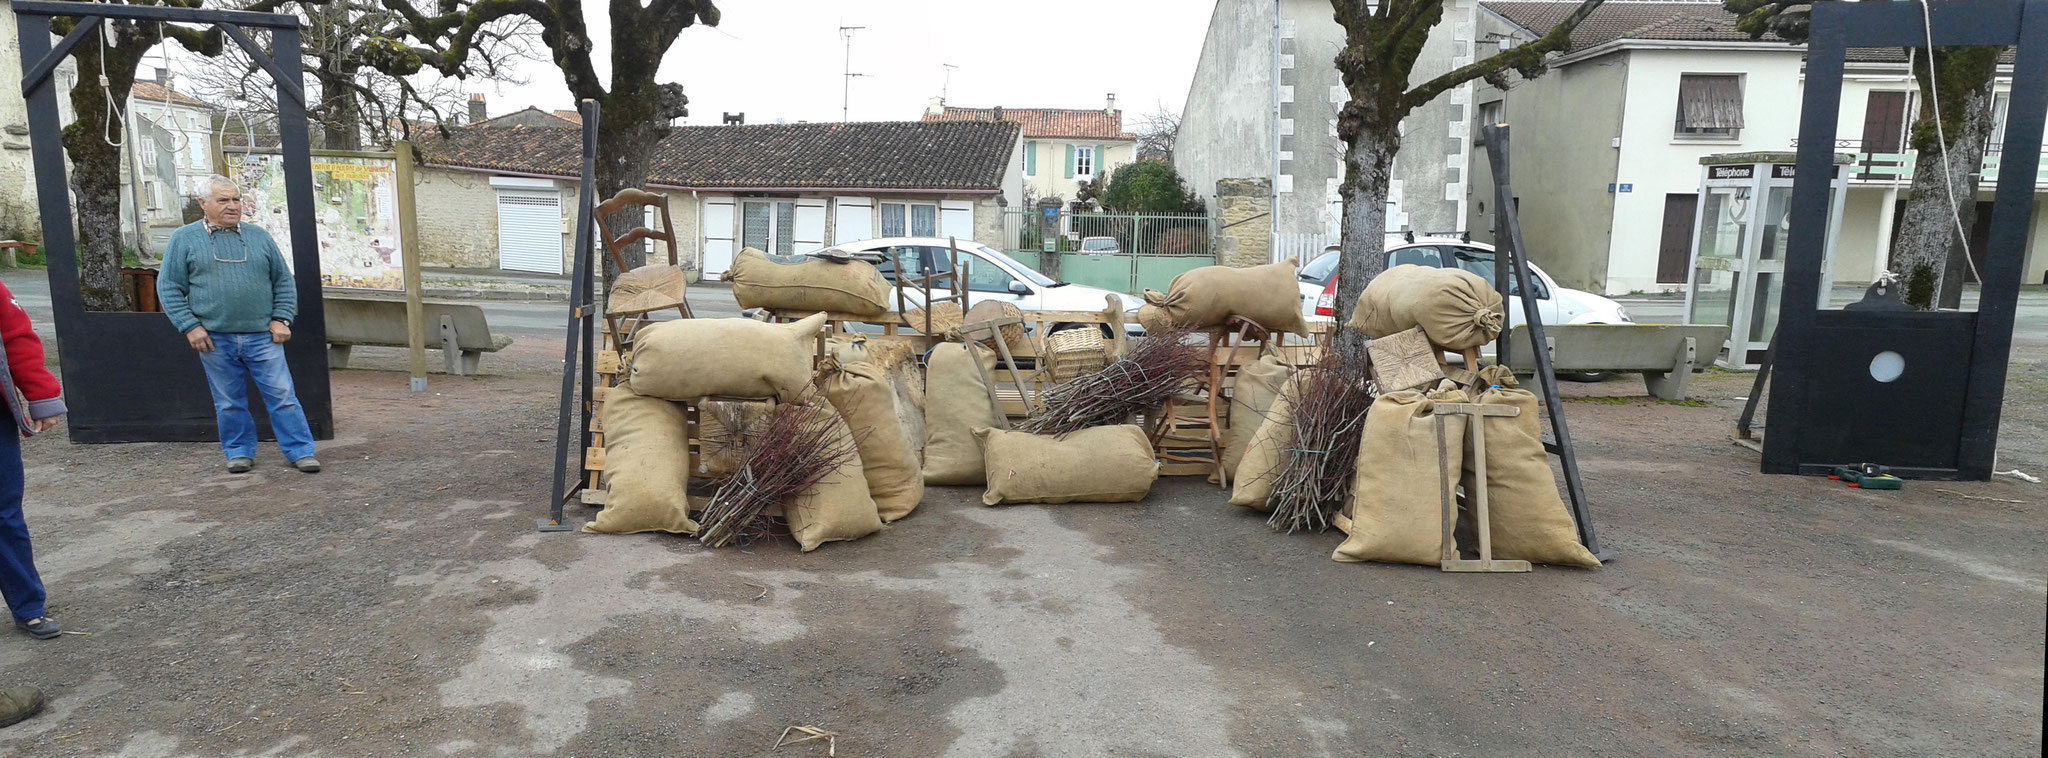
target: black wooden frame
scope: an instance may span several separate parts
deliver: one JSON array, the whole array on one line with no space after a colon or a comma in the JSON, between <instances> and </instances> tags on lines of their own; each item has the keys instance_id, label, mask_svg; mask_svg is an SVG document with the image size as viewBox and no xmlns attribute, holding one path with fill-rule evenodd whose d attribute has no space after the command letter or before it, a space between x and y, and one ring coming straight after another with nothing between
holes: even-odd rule
<instances>
[{"instance_id":1,"label":"black wooden frame","mask_svg":"<svg viewBox=\"0 0 2048 758\"><path fill-rule=\"evenodd\" d=\"M597 313L594 304L594 284L597 262L594 254L595 168L600 107L594 100L585 99L578 104L582 122L582 155L571 294L569 298L553 472L548 516L537 519L538 531L569 531L574 528L564 516L564 505L585 487L584 465L593 437L591 430L596 376L594 368ZM571 450L571 439L580 441Z\"/></svg>"},{"instance_id":2,"label":"black wooden frame","mask_svg":"<svg viewBox=\"0 0 2048 758\"><path fill-rule=\"evenodd\" d=\"M18 0L14 3L24 75L20 89L27 104L40 217L69 415L69 435L72 442L207 441L219 439L211 397L198 356L161 313L87 312L79 285L75 234L57 99L50 76L70 51L110 20L214 25L244 49L275 79L291 235L289 242L300 309L285 351L300 401L316 439L332 439L333 427L320 273L300 51L300 21L292 15L158 6ZM53 47L50 21L55 17L78 17L78 25ZM271 29L274 53L264 51L243 31L244 26ZM266 439L269 428L253 391L251 408Z\"/></svg>"},{"instance_id":3,"label":"black wooden frame","mask_svg":"<svg viewBox=\"0 0 2048 758\"><path fill-rule=\"evenodd\" d=\"M1858 337L1889 335L1941 344L1954 358L1968 362L1964 386L1940 388L1963 396L1959 415L1875 401L1866 405L1869 413L1921 413L1919 429L1956 438L1951 465L1879 460L1904 477L1987 480L1994 461L2022 267L2048 105L2048 5L2048 0L1946 0L1928 5L1933 43L1938 46L1988 45L2017 46L2005 141L2021 149L2003 151L1977 312L1822 311L1818 284L1824 257L1829 179L1848 47L1924 47L1929 31L1920 2L1814 3L1812 10L1786 269L1771 388L1772 403L1762 462L1763 472L1816 475L1860 460L1817 460L1812 441L1844 421L1841 413L1818 410L1810 401L1813 392L1857 392L1854 383L1827 372L1826 352Z\"/></svg>"}]
</instances>

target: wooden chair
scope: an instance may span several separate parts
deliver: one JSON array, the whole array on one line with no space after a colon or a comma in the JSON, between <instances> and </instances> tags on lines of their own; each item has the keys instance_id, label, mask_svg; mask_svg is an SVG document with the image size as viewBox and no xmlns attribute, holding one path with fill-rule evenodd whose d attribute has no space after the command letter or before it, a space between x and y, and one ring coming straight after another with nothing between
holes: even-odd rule
<instances>
[{"instance_id":1,"label":"wooden chair","mask_svg":"<svg viewBox=\"0 0 2048 758\"><path fill-rule=\"evenodd\" d=\"M1223 466L1223 413L1229 408L1223 392L1229 376L1240 365L1241 349L1250 349L1248 360L1255 360L1273 345L1273 336L1263 327L1249 320L1233 316L1222 327L1208 331L1208 372L1200 386L1174 396L1165 403L1149 434L1158 456L1169 464L1193 464L1204 473L1213 473L1222 487L1228 490L1230 473Z\"/></svg>"},{"instance_id":2,"label":"wooden chair","mask_svg":"<svg viewBox=\"0 0 2048 758\"><path fill-rule=\"evenodd\" d=\"M667 196L627 187L596 208L597 227L607 253L621 274L613 283L606 304L604 317L615 348L623 352L629 349L632 335L649 321L652 313L674 309L684 318L693 317L686 299L687 282L678 264L677 243L670 220ZM627 270L622 252L628 246L643 241L666 242L668 262ZM632 212L643 219L648 205L659 209L659 230L638 226L615 238L609 220L621 212Z\"/></svg>"}]
</instances>

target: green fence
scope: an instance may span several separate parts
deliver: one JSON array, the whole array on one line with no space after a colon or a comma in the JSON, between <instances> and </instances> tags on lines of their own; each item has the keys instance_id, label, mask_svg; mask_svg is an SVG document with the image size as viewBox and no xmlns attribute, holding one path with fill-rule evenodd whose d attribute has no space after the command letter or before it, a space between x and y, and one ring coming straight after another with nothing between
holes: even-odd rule
<instances>
[{"instance_id":1,"label":"green fence","mask_svg":"<svg viewBox=\"0 0 2048 758\"><path fill-rule=\"evenodd\" d=\"M1010 211L1006 220L1005 248L1020 260L1037 262L1040 270L1063 281L1133 294L1149 289L1166 290L1173 278L1186 270L1215 264L1214 219L1203 214L1117 214L1083 213L1060 215L1051 245L1046 245L1042 217L1029 210ZM1117 241L1114 252L1080 252L1082 239L1103 236Z\"/></svg>"}]
</instances>

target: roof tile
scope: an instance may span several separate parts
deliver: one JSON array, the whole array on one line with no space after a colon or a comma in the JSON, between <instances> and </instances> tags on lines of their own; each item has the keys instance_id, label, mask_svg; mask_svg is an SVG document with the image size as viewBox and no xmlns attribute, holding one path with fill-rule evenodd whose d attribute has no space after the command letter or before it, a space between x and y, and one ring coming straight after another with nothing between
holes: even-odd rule
<instances>
[{"instance_id":1,"label":"roof tile","mask_svg":"<svg viewBox=\"0 0 2048 758\"><path fill-rule=\"evenodd\" d=\"M1019 124L1025 138L1072 138L1134 141L1137 137L1123 130L1121 110L1024 109L1001 108L1002 120ZM946 106L940 114L925 113L923 122L995 121L995 108L966 108Z\"/></svg>"}]
</instances>

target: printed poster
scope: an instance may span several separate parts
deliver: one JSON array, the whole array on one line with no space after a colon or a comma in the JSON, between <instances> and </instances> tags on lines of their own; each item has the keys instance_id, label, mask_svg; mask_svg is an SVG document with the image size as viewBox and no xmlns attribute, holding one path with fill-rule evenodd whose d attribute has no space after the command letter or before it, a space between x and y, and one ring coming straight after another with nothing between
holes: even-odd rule
<instances>
[{"instance_id":1,"label":"printed poster","mask_svg":"<svg viewBox=\"0 0 2048 758\"><path fill-rule=\"evenodd\" d=\"M311 160L322 283L327 287L403 291L403 256L396 209L396 158L354 157L315 157ZM245 154L230 158L230 168L244 195L244 220L263 228L277 240L289 266L293 261L289 249L290 231L281 155Z\"/></svg>"}]
</instances>

